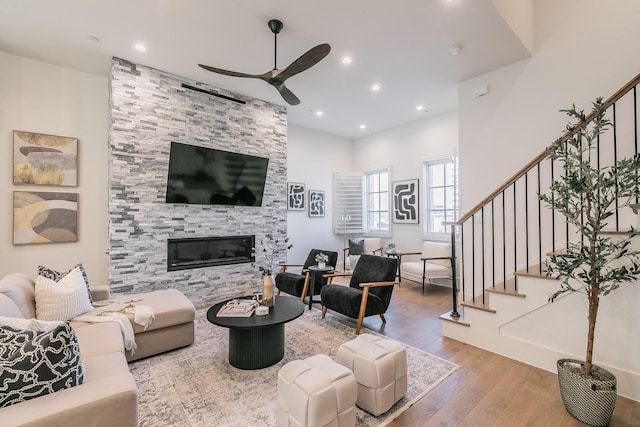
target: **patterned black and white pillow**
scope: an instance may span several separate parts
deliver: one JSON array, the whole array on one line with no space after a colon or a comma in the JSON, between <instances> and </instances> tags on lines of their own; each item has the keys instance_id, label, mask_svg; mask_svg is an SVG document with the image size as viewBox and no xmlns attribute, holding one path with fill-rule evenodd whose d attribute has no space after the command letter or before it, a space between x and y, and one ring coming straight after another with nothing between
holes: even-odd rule
<instances>
[{"instance_id":1,"label":"patterned black and white pillow","mask_svg":"<svg viewBox=\"0 0 640 427\"><path fill-rule=\"evenodd\" d=\"M84 383L84 371L80 358L80 351L75 333L69 324L65 322L52 330L45 332L19 330L9 327L0 327L0 407L4 407Z\"/></svg>"},{"instance_id":2,"label":"patterned black and white pillow","mask_svg":"<svg viewBox=\"0 0 640 427\"><path fill-rule=\"evenodd\" d=\"M38 266L38 275L49 279L57 282L71 272L74 268L78 267L86 284L90 302L93 303L92 296L90 290L89 283L86 271L81 263L78 264L65 272L59 272L50 268L43 266Z\"/></svg>"}]
</instances>

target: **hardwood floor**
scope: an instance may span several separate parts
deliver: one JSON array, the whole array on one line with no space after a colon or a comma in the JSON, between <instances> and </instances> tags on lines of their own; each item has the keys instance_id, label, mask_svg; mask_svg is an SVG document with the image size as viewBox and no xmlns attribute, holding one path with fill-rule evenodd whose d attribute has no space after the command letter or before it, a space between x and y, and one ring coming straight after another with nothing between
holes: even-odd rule
<instances>
[{"instance_id":1,"label":"hardwood floor","mask_svg":"<svg viewBox=\"0 0 640 427\"><path fill-rule=\"evenodd\" d=\"M467 426L471 427L494 426L525 426L536 427L563 426L586 426L567 413L562 402L557 381L557 375L513 360L442 336L441 320L437 317L451 309L451 288L437 286L427 286L423 296L421 284L404 280L394 291L390 307L386 315L387 323L383 324L377 315L364 320L365 327L458 364L461 367L389 425L392 426ZM609 425L613 427L640 426L640 403L618 396L614 415Z\"/></svg>"}]
</instances>

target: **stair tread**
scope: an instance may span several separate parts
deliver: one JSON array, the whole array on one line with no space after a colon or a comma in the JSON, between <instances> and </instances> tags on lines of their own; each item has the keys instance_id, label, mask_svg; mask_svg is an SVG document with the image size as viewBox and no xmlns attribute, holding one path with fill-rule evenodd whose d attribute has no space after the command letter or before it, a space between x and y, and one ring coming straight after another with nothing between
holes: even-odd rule
<instances>
[{"instance_id":1,"label":"stair tread","mask_svg":"<svg viewBox=\"0 0 640 427\"><path fill-rule=\"evenodd\" d=\"M493 293L505 295L509 295L523 298L526 297L526 294L520 293L516 288L516 278L507 279L506 286L501 283L495 285L494 287L485 289L489 293Z\"/></svg>"},{"instance_id":2,"label":"stair tread","mask_svg":"<svg viewBox=\"0 0 640 427\"><path fill-rule=\"evenodd\" d=\"M542 265L542 268L540 268L540 264L529 266L529 268L516 271L515 274L516 276L535 277L542 278L550 280L556 280L556 278L552 276L548 276L547 273L546 266Z\"/></svg>"},{"instance_id":3,"label":"stair tread","mask_svg":"<svg viewBox=\"0 0 640 427\"><path fill-rule=\"evenodd\" d=\"M560 248L562 249L557 249L553 251L550 251L546 253L546 256L550 257L554 255L561 255L566 253L567 252L566 248Z\"/></svg>"},{"instance_id":4,"label":"stair tread","mask_svg":"<svg viewBox=\"0 0 640 427\"><path fill-rule=\"evenodd\" d=\"M451 311L450 311L439 316L439 319L450 322L462 325L463 326L470 326L470 324L464 321L464 307L459 307L458 310L459 315L460 313L460 317L455 317L451 316Z\"/></svg>"},{"instance_id":5,"label":"stair tread","mask_svg":"<svg viewBox=\"0 0 640 427\"><path fill-rule=\"evenodd\" d=\"M604 229L599 232L602 234L607 234L620 235L627 234L631 231L630 229L626 230L620 230L608 229Z\"/></svg>"},{"instance_id":6,"label":"stair tread","mask_svg":"<svg viewBox=\"0 0 640 427\"><path fill-rule=\"evenodd\" d=\"M496 310L490 308L489 303L488 295L486 295L484 303L483 303L481 298L477 298L476 301L465 301L461 303L462 306L480 310L493 313L496 313Z\"/></svg>"}]
</instances>

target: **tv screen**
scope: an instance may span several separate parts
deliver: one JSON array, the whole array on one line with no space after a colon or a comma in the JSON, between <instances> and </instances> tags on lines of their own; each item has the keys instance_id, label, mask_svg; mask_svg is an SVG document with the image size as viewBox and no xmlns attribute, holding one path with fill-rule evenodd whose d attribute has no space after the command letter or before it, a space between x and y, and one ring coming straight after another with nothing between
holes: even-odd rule
<instances>
[{"instance_id":1,"label":"tv screen","mask_svg":"<svg viewBox=\"0 0 640 427\"><path fill-rule=\"evenodd\" d=\"M171 142L166 197L166 203L205 204L249 206L261 206L269 159L265 158L208 148L173 142Z\"/></svg>"}]
</instances>

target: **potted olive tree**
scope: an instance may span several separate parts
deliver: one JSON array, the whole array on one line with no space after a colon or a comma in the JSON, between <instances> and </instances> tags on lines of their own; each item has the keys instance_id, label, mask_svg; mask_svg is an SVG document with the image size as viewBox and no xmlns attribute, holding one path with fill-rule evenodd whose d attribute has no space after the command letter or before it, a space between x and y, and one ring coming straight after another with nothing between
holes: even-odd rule
<instances>
[{"instance_id":1,"label":"potted olive tree","mask_svg":"<svg viewBox=\"0 0 640 427\"><path fill-rule=\"evenodd\" d=\"M565 293L578 292L585 294L588 302L588 325L585 360L563 359L558 361L558 375L563 401L568 412L580 421L593 425L607 425L612 415L617 394L615 376L604 369L593 364L593 352L597 317L600 298L619 288L624 282L634 282L640 274L639 251L631 249L631 239L637 233L633 229L627 234L616 236L602 233L618 209L626 207L636 202L638 195L638 171L640 167L640 156L617 160L613 166L597 168L597 145L600 135L612 126L606 115L606 106L599 97L593 104L593 109L590 118L573 106L570 110L563 110L575 123L569 123L566 128L572 135L567 139L559 139L551 146L549 156L552 160L561 162L564 169L560 177L552 182L549 194L541 194L540 198L550 207L563 215L568 223L575 227L581 238L576 242L568 243L566 251L552 255L547 265L549 275L557 277L561 288L548 299L552 302Z\"/></svg>"}]
</instances>

